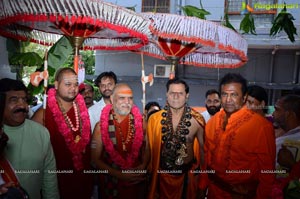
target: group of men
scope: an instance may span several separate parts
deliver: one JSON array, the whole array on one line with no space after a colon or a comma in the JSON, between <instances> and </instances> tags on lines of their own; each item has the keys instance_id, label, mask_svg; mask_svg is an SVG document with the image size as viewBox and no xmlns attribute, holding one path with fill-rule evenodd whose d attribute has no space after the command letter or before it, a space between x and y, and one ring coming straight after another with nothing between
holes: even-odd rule
<instances>
[{"instance_id":1,"label":"group of men","mask_svg":"<svg viewBox=\"0 0 300 199\"><path fill-rule=\"evenodd\" d=\"M269 198L275 178L275 166L276 150L273 124L247 107L247 81L240 74L228 73L220 80L219 91L211 90L206 93L206 103L207 113L203 116L188 105L188 100L190 96L188 84L183 80L175 78L168 81L166 85L166 105L152 114L144 123L142 115L133 100L133 92L130 86L124 83L117 83L117 76L112 72L105 72L99 75L95 82L102 96L101 100L86 108L84 95L78 95L79 89L77 74L72 68L61 68L55 76L55 87L49 90L46 110L39 109L30 120L25 118L28 110L26 86L19 81L5 78L0 81L0 92L6 94L6 105L4 109L4 132L10 137L5 150L5 156L17 172L19 182L31 198L82 198L91 198L94 182L99 183L99 198L147 198L151 199L160 198L168 199L195 198ZM284 98L275 105L274 118L283 106ZM285 120L292 119L299 122L300 113L291 116ZM289 130L299 127L299 123L294 123L284 130Z\"/></svg>"}]
</instances>

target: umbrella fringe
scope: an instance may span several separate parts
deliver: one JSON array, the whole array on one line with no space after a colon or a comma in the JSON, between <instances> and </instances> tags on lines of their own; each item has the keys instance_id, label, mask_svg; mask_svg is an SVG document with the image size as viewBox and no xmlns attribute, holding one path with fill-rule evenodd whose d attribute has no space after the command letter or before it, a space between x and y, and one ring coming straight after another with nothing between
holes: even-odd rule
<instances>
[{"instance_id":1,"label":"umbrella fringe","mask_svg":"<svg viewBox=\"0 0 300 199\"><path fill-rule=\"evenodd\" d=\"M89 30L94 26L95 30L99 36L93 36L104 38L100 30L107 29L111 30L111 34L105 34L112 40L117 39L111 46L114 49L122 49L122 46L117 46L117 41L121 41L122 37L126 38L124 39L138 37L134 44L129 45L124 48L132 50L140 47L148 43L148 38L150 37L151 33L149 29L150 21L147 19L129 9L99 0L88 1L84 0L0 0L0 7L3 7L0 17L1 32L9 32L1 35L8 35L15 38L24 40L24 38L33 41L38 41L38 43L51 43L51 41L43 41L44 37L41 38L37 37L43 35L41 33L27 34L26 31L19 30L19 25L40 31L53 33L56 34L65 34L69 36L79 36L74 33L69 31L77 30L83 26L80 24L85 24L85 28ZM85 37L90 37L95 32L91 31L89 35L85 31L82 36ZM104 48L107 46L91 46L87 48ZM8 21L18 25L14 27L9 26ZM44 23L47 29L45 30L39 26ZM51 24L54 24L62 30L58 30Z\"/></svg>"}]
</instances>

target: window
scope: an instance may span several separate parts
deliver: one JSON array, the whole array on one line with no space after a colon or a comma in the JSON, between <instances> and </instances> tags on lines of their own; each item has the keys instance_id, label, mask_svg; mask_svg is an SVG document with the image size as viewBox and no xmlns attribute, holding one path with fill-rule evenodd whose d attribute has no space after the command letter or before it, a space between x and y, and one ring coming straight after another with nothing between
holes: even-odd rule
<instances>
[{"instance_id":1,"label":"window","mask_svg":"<svg viewBox=\"0 0 300 199\"><path fill-rule=\"evenodd\" d=\"M269 31L272 26L272 23L274 19L277 14L277 7L280 11L281 7L278 8L278 6L282 6L283 4L278 5L276 0L248 0L248 3L250 7L250 9L253 9L252 13L253 17L254 17L256 30L257 34L269 34ZM228 5L228 13L230 22L237 28L239 28L239 25L244 16L240 13L245 9L247 9L246 4L244 0L225 0L225 5Z\"/></svg>"},{"instance_id":2,"label":"window","mask_svg":"<svg viewBox=\"0 0 300 199\"><path fill-rule=\"evenodd\" d=\"M171 65L156 64L155 66L154 64L154 77L163 77L168 78L170 74L171 70Z\"/></svg>"},{"instance_id":3,"label":"window","mask_svg":"<svg viewBox=\"0 0 300 199\"><path fill-rule=\"evenodd\" d=\"M158 13L170 13L170 0L143 0L142 3L142 12L154 12L154 11Z\"/></svg>"}]
</instances>

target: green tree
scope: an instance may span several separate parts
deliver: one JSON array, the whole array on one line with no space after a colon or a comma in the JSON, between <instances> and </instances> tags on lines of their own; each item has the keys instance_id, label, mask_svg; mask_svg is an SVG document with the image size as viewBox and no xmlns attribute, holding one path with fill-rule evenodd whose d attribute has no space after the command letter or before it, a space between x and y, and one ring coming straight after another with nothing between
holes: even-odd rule
<instances>
[{"instance_id":1,"label":"green tree","mask_svg":"<svg viewBox=\"0 0 300 199\"><path fill-rule=\"evenodd\" d=\"M295 20L295 19L292 14L288 13L286 8L286 4L284 2L284 7L281 11L276 17L270 30L270 36L275 36L275 35L283 30L285 31L288 36L288 37L291 42L295 42L295 38L294 35L297 35L297 30L295 26L294 25L293 20Z\"/></svg>"},{"instance_id":2,"label":"green tree","mask_svg":"<svg viewBox=\"0 0 300 199\"><path fill-rule=\"evenodd\" d=\"M27 42L23 42L11 39L7 39L7 48L9 59L9 63L11 67L11 71L16 73L16 78L23 81L23 78L28 78L24 83L28 84L28 88L30 92L30 94L35 95L39 94L43 92L43 85L42 83L37 87L32 86L28 81L29 75L33 72L40 71L44 71L44 53L48 47L42 46L38 44ZM68 39L66 37L62 37L49 49L48 54L48 60L49 84L54 84L54 77L56 70L62 67L73 67L74 50ZM94 51L81 51L82 58L85 64L86 70L86 74L93 74L95 70L95 60Z\"/></svg>"}]
</instances>

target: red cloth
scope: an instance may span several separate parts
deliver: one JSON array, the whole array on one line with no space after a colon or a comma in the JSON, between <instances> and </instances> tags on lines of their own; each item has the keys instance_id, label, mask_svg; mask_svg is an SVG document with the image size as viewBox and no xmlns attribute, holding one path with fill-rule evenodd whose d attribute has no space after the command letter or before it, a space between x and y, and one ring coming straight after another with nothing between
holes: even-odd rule
<instances>
[{"instance_id":1,"label":"red cloth","mask_svg":"<svg viewBox=\"0 0 300 199\"><path fill-rule=\"evenodd\" d=\"M57 171L61 172L61 171L65 170L74 172L72 173L57 173L58 180L58 184L60 195L62 199L72 199L76 198L85 199L90 199L92 194L93 184L93 178L92 174L88 174L83 171L78 171L74 168L73 164L72 155L65 142L64 138L59 131L56 123L51 112L47 106L45 117L45 127L50 131L50 137L52 145L56 160ZM83 155L84 170L90 170L91 168L90 164L91 160L90 144L88 144ZM75 123L75 117L74 108L72 107L67 113L70 119Z\"/></svg>"},{"instance_id":2,"label":"red cloth","mask_svg":"<svg viewBox=\"0 0 300 199\"><path fill-rule=\"evenodd\" d=\"M280 188L282 190L288 185L290 181L298 179L300 179L300 161L298 161L292 168L290 172L288 177L284 178L281 178L277 179L275 184L279 186L277 187Z\"/></svg>"},{"instance_id":3,"label":"red cloth","mask_svg":"<svg viewBox=\"0 0 300 199\"><path fill-rule=\"evenodd\" d=\"M139 199L144 198L147 190L146 181L144 181L134 184L129 184L114 177L107 174L100 174L100 198L103 199ZM127 153L131 151L133 141L134 137L127 143L125 143L127 152L123 150L122 137L126 140L130 129L129 123L130 119L128 114L127 117L122 120L121 123L114 121L115 131L110 139L116 139L116 143L113 147L125 158ZM103 152L102 158L107 165L113 165L113 162L107 152ZM141 164L143 160L142 156L144 147L141 147L139 155L136 161L132 167L135 167Z\"/></svg>"},{"instance_id":4,"label":"red cloth","mask_svg":"<svg viewBox=\"0 0 300 199\"><path fill-rule=\"evenodd\" d=\"M0 170L4 172L1 173L1 175L5 183L12 182L13 182L15 186L20 186L19 182L14 170L11 166L7 159L3 157L1 157L0 160Z\"/></svg>"},{"instance_id":5,"label":"red cloth","mask_svg":"<svg viewBox=\"0 0 300 199\"><path fill-rule=\"evenodd\" d=\"M276 152L274 131L271 123L259 115L243 107L243 108L230 116L225 130L223 130L223 124L225 116L224 109L219 112L208 121L205 131L205 153L207 165L207 168L215 171L210 180L208 190L208 198L218 199L219 198L233 198L226 188L226 186L238 188L244 187L244 188L248 189L256 184L257 188L253 190L256 198L269 198L271 193L272 185L275 179L274 169L275 165L275 154ZM222 181L225 186L221 186L217 181ZM213 176L216 176L214 181ZM269 171L272 173L265 173Z\"/></svg>"}]
</instances>

